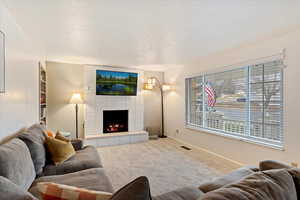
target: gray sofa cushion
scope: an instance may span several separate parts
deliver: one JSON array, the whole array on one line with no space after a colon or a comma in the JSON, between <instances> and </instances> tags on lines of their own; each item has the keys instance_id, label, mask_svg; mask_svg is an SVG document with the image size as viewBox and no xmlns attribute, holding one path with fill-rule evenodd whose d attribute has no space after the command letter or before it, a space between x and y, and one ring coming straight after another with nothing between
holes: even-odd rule
<instances>
[{"instance_id":1,"label":"gray sofa cushion","mask_svg":"<svg viewBox=\"0 0 300 200\"><path fill-rule=\"evenodd\" d=\"M50 164L45 166L43 171L43 175L45 176L54 175L59 175L76 172L82 170L93 168L97 168L102 167L102 166L99 155L96 148L92 146L87 146L81 150L77 151L75 155L68 160L58 165Z\"/></svg>"},{"instance_id":2,"label":"gray sofa cushion","mask_svg":"<svg viewBox=\"0 0 300 200\"><path fill-rule=\"evenodd\" d=\"M194 187L187 187L183 188L173 191L157 196L152 199L154 200L196 200L200 198L204 193L199 190L198 188Z\"/></svg>"},{"instance_id":3,"label":"gray sofa cushion","mask_svg":"<svg viewBox=\"0 0 300 200\"><path fill-rule=\"evenodd\" d=\"M277 169L291 168L292 167L288 165L277 161L271 160L263 160L265 161L261 161L259 164L259 169L262 171L268 170Z\"/></svg>"},{"instance_id":4,"label":"gray sofa cushion","mask_svg":"<svg viewBox=\"0 0 300 200\"><path fill-rule=\"evenodd\" d=\"M111 200L151 200L150 188L148 180L146 177L143 176L138 178L126 185L115 193L110 199Z\"/></svg>"},{"instance_id":5,"label":"gray sofa cushion","mask_svg":"<svg viewBox=\"0 0 300 200\"><path fill-rule=\"evenodd\" d=\"M33 194L34 196L38 197L38 193L37 189L36 184L40 182L52 182L56 183L61 184L78 187L92 190L108 192L113 193L113 188L110 181L106 175L104 169L100 168L95 168L93 169L89 169L78 172L66 174L64 175L46 176L42 177L36 179L29 190L29 192Z\"/></svg>"},{"instance_id":6,"label":"gray sofa cushion","mask_svg":"<svg viewBox=\"0 0 300 200\"><path fill-rule=\"evenodd\" d=\"M235 199L240 200L296 200L297 196L295 187L292 176L285 170L280 170L271 170L263 172L257 172L253 174L248 176L239 182L232 184L211 192L206 193L200 200L231 200Z\"/></svg>"},{"instance_id":7,"label":"gray sofa cushion","mask_svg":"<svg viewBox=\"0 0 300 200\"><path fill-rule=\"evenodd\" d=\"M28 192L20 187L13 183L9 180L4 177L0 176L0 199L5 200L5 199L12 200L38 200Z\"/></svg>"},{"instance_id":8,"label":"gray sofa cushion","mask_svg":"<svg viewBox=\"0 0 300 200\"><path fill-rule=\"evenodd\" d=\"M240 168L226 175L221 177L205 183L199 186L199 189L203 192L205 193L208 192L218 189L228 184L230 184L238 181L249 175L254 173L254 172L259 170L257 168L249 167L250 166L246 167Z\"/></svg>"},{"instance_id":9,"label":"gray sofa cushion","mask_svg":"<svg viewBox=\"0 0 300 200\"><path fill-rule=\"evenodd\" d=\"M292 176L295 186L297 194L297 199L300 200L300 169L298 168L290 168L292 169L287 169L288 173Z\"/></svg>"},{"instance_id":10,"label":"gray sofa cushion","mask_svg":"<svg viewBox=\"0 0 300 200\"><path fill-rule=\"evenodd\" d=\"M44 128L43 126L36 124L32 126L27 130L27 131L19 135L18 138L25 142L29 150L34 164L35 170L37 175L40 175L42 172L46 162L46 152L45 145L44 145L46 137L43 132Z\"/></svg>"},{"instance_id":11,"label":"gray sofa cushion","mask_svg":"<svg viewBox=\"0 0 300 200\"><path fill-rule=\"evenodd\" d=\"M7 178L17 185L26 190L28 189L34 180L36 175L31 157L30 153L26 145L19 139L15 138L4 144L0 145L0 175Z\"/></svg>"}]
</instances>

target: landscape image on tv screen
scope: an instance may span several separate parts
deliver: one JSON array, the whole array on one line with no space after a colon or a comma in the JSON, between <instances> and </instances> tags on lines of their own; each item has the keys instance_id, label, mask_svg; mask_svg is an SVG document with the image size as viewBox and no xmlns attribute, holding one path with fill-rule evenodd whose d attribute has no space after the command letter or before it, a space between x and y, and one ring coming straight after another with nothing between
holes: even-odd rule
<instances>
[{"instance_id":1,"label":"landscape image on tv screen","mask_svg":"<svg viewBox=\"0 0 300 200\"><path fill-rule=\"evenodd\" d=\"M137 92L137 85L138 75L137 73L123 72L112 71L100 70L96 70L96 95L116 95L131 96L135 96Z\"/></svg>"}]
</instances>

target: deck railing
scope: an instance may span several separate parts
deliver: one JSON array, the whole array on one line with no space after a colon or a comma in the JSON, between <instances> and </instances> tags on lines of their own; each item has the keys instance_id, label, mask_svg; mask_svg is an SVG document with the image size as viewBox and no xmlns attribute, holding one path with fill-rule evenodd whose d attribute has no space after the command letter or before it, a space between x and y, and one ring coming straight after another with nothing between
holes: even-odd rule
<instances>
[{"instance_id":1,"label":"deck railing","mask_svg":"<svg viewBox=\"0 0 300 200\"><path fill-rule=\"evenodd\" d=\"M253 120L250 124L250 133L248 133L247 124L245 121L228 119L222 114L220 113L208 113L205 117L205 127L211 129L220 130L226 134L227 133L231 134L229 133L236 134L246 136L249 134L250 136L255 137L266 139L274 140L276 141L280 141L281 134L280 123L276 121L273 121L269 120L268 122L264 122L264 127L261 122L253 122ZM194 119L198 119L197 120L193 120L193 124L197 124L201 126L202 126L201 121L202 123L202 113L197 113L197 114Z\"/></svg>"}]
</instances>

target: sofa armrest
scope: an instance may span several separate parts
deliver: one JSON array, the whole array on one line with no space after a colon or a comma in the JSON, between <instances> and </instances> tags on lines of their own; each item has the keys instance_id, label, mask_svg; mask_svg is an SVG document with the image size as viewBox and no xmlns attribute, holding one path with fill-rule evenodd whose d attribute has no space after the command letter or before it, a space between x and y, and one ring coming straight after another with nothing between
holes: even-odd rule
<instances>
[{"instance_id":1,"label":"sofa armrest","mask_svg":"<svg viewBox=\"0 0 300 200\"><path fill-rule=\"evenodd\" d=\"M211 181L204 183L201 185L199 187L200 190L205 193L221 188L225 186L226 185L239 181L245 177L258 171L259 170L255 167L250 166L246 166L233 171L230 173L221 177L215 179Z\"/></svg>"},{"instance_id":2,"label":"sofa armrest","mask_svg":"<svg viewBox=\"0 0 300 200\"><path fill-rule=\"evenodd\" d=\"M71 142L75 150L76 151L81 150L83 147L83 140L81 139L72 139Z\"/></svg>"},{"instance_id":3,"label":"sofa armrest","mask_svg":"<svg viewBox=\"0 0 300 200\"><path fill-rule=\"evenodd\" d=\"M204 193L197 188L195 187L183 187L185 188L180 188L176 190L159 195L152 198L154 200L197 200L201 198L204 194Z\"/></svg>"},{"instance_id":4,"label":"sofa armrest","mask_svg":"<svg viewBox=\"0 0 300 200\"><path fill-rule=\"evenodd\" d=\"M287 169L292 168L291 166L287 165L287 164L272 160L264 160L259 163L259 168L262 172L263 171L274 169Z\"/></svg>"}]
</instances>

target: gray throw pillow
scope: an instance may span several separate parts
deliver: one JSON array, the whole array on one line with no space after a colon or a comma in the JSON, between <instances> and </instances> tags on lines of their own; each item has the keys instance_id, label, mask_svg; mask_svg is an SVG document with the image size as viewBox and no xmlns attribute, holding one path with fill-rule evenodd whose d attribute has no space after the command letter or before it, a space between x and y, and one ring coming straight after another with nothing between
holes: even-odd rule
<instances>
[{"instance_id":1,"label":"gray throw pillow","mask_svg":"<svg viewBox=\"0 0 300 200\"><path fill-rule=\"evenodd\" d=\"M148 180L146 177L143 176L138 178L126 185L114 194L110 199L111 200L151 200L150 188Z\"/></svg>"},{"instance_id":2,"label":"gray throw pillow","mask_svg":"<svg viewBox=\"0 0 300 200\"><path fill-rule=\"evenodd\" d=\"M263 171L275 169L282 169L286 168L284 169L292 168L292 167L284 163L279 162L274 160L264 160L260 162L259 165L260 170Z\"/></svg>"},{"instance_id":3,"label":"gray throw pillow","mask_svg":"<svg viewBox=\"0 0 300 200\"><path fill-rule=\"evenodd\" d=\"M26 145L19 139L15 138L4 144L0 145L0 175L7 178L17 185L26 190L30 187L36 176L35 170L33 164L30 153Z\"/></svg>"},{"instance_id":4,"label":"gray throw pillow","mask_svg":"<svg viewBox=\"0 0 300 200\"><path fill-rule=\"evenodd\" d=\"M33 125L26 130L29 132L30 132L35 135L42 141L44 142L46 139L45 131L47 131L46 127L43 125L39 124L35 124Z\"/></svg>"},{"instance_id":5,"label":"gray throw pillow","mask_svg":"<svg viewBox=\"0 0 300 200\"><path fill-rule=\"evenodd\" d=\"M33 162L35 170L37 175L41 175L43 171L43 167L45 166L46 162L46 154L45 141L46 137L43 131L45 131L44 130L43 126L37 124L32 126L27 130L27 131L19 135L18 138L25 142L30 152Z\"/></svg>"},{"instance_id":6,"label":"gray throw pillow","mask_svg":"<svg viewBox=\"0 0 300 200\"><path fill-rule=\"evenodd\" d=\"M291 169L287 169L288 173L292 176L295 186L297 195L297 199L300 200L300 169L298 168L289 168Z\"/></svg>"},{"instance_id":7,"label":"gray throw pillow","mask_svg":"<svg viewBox=\"0 0 300 200\"><path fill-rule=\"evenodd\" d=\"M279 170L272 170L261 172L257 172L253 174L248 176L242 180L238 182L210 192L206 193L201 199L202 200L255 200L296 200L297 198L296 190L292 176L288 173L286 169L281 169Z\"/></svg>"},{"instance_id":8,"label":"gray throw pillow","mask_svg":"<svg viewBox=\"0 0 300 200\"><path fill-rule=\"evenodd\" d=\"M202 192L206 193L220 188L225 186L226 185L231 184L235 182L239 181L245 177L249 175L254 173L254 172L259 170L250 166L246 166L248 167L243 167L233 171L230 173L224 176L220 177L208 182L206 182L203 184L199 186L199 188Z\"/></svg>"},{"instance_id":9,"label":"gray throw pillow","mask_svg":"<svg viewBox=\"0 0 300 200\"><path fill-rule=\"evenodd\" d=\"M0 199L17 200L38 200L30 194L30 193L13 183L11 181L4 177L0 176Z\"/></svg>"}]
</instances>

